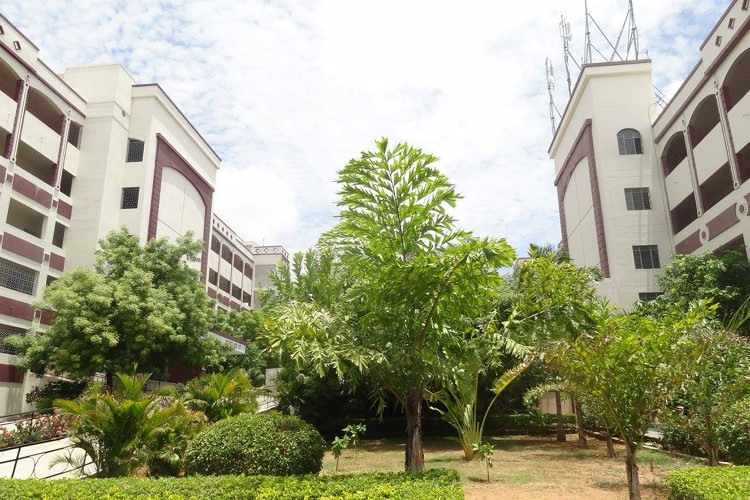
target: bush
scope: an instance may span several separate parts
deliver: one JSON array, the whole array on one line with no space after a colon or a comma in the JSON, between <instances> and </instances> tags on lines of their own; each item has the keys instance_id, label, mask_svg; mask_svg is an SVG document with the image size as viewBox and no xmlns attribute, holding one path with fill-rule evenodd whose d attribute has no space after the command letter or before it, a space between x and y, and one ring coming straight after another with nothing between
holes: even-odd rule
<instances>
[{"instance_id":1,"label":"bush","mask_svg":"<svg viewBox=\"0 0 750 500\"><path fill-rule=\"evenodd\" d=\"M353 499L360 500L379 500L383 498L408 498L414 500L459 500L464 498L457 471L431 470L420 474L385 474L381 473L333 476L301 476L289 477L243 476L200 477L149 479L139 478L73 480L0 480L0 498L11 500L34 498L105 498L109 500L128 500L133 498L182 500L188 498L192 500L271 499L310 500L324 498L331 500Z\"/></svg>"},{"instance_id":2,"label":"bush","mask_svg":"<svg viewBox=\"0 0 750 500\"><path fill-rule=\"evenodd\" d=\"M750 467L742 466L735 466L731 467L701 467L685 469L669 472L663 481L663 485L667 488L669 500L745 500L750 498Z\"/></svg>"},{"instance_id":3,"label":"bush","mask_svg":"<svg viewBox=\"0 0 750 500\"><path fill-rule=\"evenodd\" d=\"M733 404L728 410L725 416L719 424L718 433L720 443L726 451L730 460L736 464L740 464L745 465L750 464L750 397L746 397Z\"/></svg>"},{"instance_id":4,"label":"bush","mask_svg":"<svg viewBox=\"0 0 750 500\"><path fill-rule=\"evenodd\" d=\"M189 443L185 456L186 471L190 474L219 475L232 474L265 475L317 474L322 469L322 461L326 446L324 439L313 427L297 417L273 413L269 414L243 414L223 420L202 431Z\"/></svg>"},{"instance_id":5,"label":"bush","mask_svg":"<svg viewBox=\"0 0 750 500\"><path fill-rule=\"evenodd\" d=\"M67 435L68 429L68 420L55 412L48 415L16 422L14 430L0 429L0 449L48 440L58 438Z\"/></svg>"},{"instance_id":6,"label":"bush","mask_svg":"<svg viewBox=\"0 0 750 500\"><path fill-rule=\"evenodd\" d=\"M54 380L40 387L36 387L26 395L25 399L28 404L35 404L37 410L42 410L53 409L55 399L74 399L80 396L86 388L88 381L71 382L60 380Z\"/></svg>"}]
</instances>

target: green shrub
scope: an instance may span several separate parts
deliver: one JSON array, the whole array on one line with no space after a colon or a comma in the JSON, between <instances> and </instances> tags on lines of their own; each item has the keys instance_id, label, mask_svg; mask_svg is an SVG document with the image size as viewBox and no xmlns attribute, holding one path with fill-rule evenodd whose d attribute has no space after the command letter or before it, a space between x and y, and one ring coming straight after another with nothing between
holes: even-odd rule
<instances>
[{"instance_id":1,"label":"green shrub","mask_svg":"<svg viewBox=\"0 0 750 500\"><path fill-rule=\"evenodd\" d=\"M733 463L745 465L750 464L750 396L740 400L731 406L720 423L718 430L719 440L722 446L726 451L729 458Z\"/></svg>"},{"instance_id":2,"label":"green shrub","mask_svg":"<svg viewBox=\"0 0 750 500\"><path fill-rule=\"evenodd\" d=\"M137 478L71 480L0 480L0 498L7 500L17 500L31 498L85 499L98 498L109 500L128 500L134 498L153 500L197 500L264 499L312 500L323 498L327 500L379 500L383 498L408 498L412 500L459 500L464 498L457 471L431 470L420 474L385 474L381 473L333 476L293 476L289 477L241 476L168 478L155 479Z\"/></svg>"},{"instance_id":3,"label":"green shrub","mask_svg":"<svg viewBox=\"0 0 750 500\"><path fill-rule=\"evenodd\" d=\"M750 467L744 466L734 466L730 467L701 467L678 470L668 473L662 482L668 492L668 499L673 500L745 500L750 498Z\"/></svg>"},{"instance_id":4,"label":"green shrub","mask_svg":"<svg viewBox=\"0 0 750 500\"><path fill-rule=\"evenodd\" d=\"M75 399L81 395L86 387L87 381L70 382L61 380L54 380L40 387L36 387L27 394L25 398L27 403L36 405L37 410L53 409L55 399Z\"/></svg>"},{"instance_id":5,"label":"green shrub","mask_svg":"<svg viewBox=\"0 0 750 500\"><path fill-rule=\"evenodd\" d=\"M313 427L297 417L272 413L270 414L243 414L220 421L201 432L188 445L185 457L185 463L188 474L221 475L227 474L268 475L315 474L321 470L326 444L323 438Z\"/></svg>"}]
</instances>

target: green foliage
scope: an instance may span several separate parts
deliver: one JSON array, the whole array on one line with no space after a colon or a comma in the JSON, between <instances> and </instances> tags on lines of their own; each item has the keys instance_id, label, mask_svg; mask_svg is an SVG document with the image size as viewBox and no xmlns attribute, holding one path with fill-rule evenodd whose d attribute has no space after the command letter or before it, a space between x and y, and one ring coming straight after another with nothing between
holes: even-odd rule
<instances>
[{"instance_id":1,"label":"green foliage","mask_svg":"<svg viewBox=\"0 0 750 500\"><path fill-rule=\"evenodd\" d=\"M750 497L750 467L734 466L736 467L700 467L677 470L667 473L662 483L666 488L669 500L744 500Z\"/></svg>"},{"instance_id":2,"label":"green foliage","mask_svg":"<svg viewBox=\"0 0 750 500\"><path fill-rule=\"evenodd\" d=\"M712 328L698 329L691 337L687 346L692 352L691 358L696 361L686 367L685 377L673 399L672 403L665 408L662 420L668 423L667 428L677 428L681 432L671 432L669 437L674 439L684 435L700 446L711 465L718 465L719 453L722 448L718 433L719 424L723 421L731 405L750 393L750 345L746 339L725 331Z\"/></svg>"},{"instance_id":3,"label":"green foliage","mask_svg":"<svg viewBox=\"0 0 750 500\"><path fill-rule=\"evenodd\" d=\"M354 446L356 451L358 446L360 438L366 431L366 425L362 424L349 424L343 429L344 435L341 437L334 438L332 445L332 451L336 460L336 470L338 470L339 460L344 449L348 448L350 444Z\"/></svg>"},{"instance_id":4,"label":"green foliage","mask_svg":"<svg viewBox=\"0 0 750 500\"><path fill-rule=\"evenodd\" d=\"M191 441L186 452L186 468L189 474L220 475L231 474L266 475L316 474L320 471L326 444L322 437L314 428L297 417L272 413L270 414L243 414L222 420L204 430Z\"/></svg>"},{"instance_id":5,"label":"green foliage","mask_svg":"<svg viewBox=\"0 0 750 500\"><path fill-rule=\"evenodd\" d=\"M431 165L438 159L404 143L389 148L387 139L376 141L376 150L362 153L360 158L351 160L339 173L340 199L339 224L322 239L322 245L331 251L345 285L330 306L321 300L308 301L298 294L275 312L268 325L270 348L279 351L298 367L312 366L320 375L334 369L340 377L353 368L360 373L366 373L380 391L391 393L404 408L409 419L406 463L410 470L421 470L421 419L419 411L428 387L441 381L448 368L456 364L452 354L478 331L477 318L486 317L494 305L502 279L496 269L510 264L516 254L504 240L478 239L455 227L455 219L448 213L460 197L447 178Z\"/></svg>"},{"instance_id":6,"label":"green foliage","mask_svg":"<svg viewBox=\"0 0 750 500\"><path fill-rule=\"evenodd\" d=\"M38 411L42 410L53 409L55 399L74 399L81 395L87 386L87 381L72 382L61 380L54 380L42 386L38 386L26 394L26 402L30 404L35 404Z\"/></svg>"},{"instance_id":7,"label":"green foliage","mask_svg":"<svg viewBox=\"0 0 750 500\"><path fill-rule=\"evenodd\" d=\"M211 331L219 331L246 341L245 355L228 355L217 365L207 367L209 372L225 373L234 369L240 369L246 372L253 385L260 386L265 383L265 368L278 366L278 362L271 357L265 355L259 341L263 328L263 321L261 313L254 311L250 312L246 311L238 312L219 309L213 313Z\"/></svg>"},{"instance_id":8,"label":"green foliage","mask_svg":"<svg viewBox=\"0 0 750 500\"><path fill-rule=\"evenodd\" d=\"M750 297L750 282L747 278L750 273L750 264L743 250L725 252L718 256L710 252L701 254L675 255L671 263L664 267L663 272L656 279L663 294L653 303L647 303L642 306L648 311L653 309L660 310L667 304L678 304L685 308L692 302L699 300L712 299L719 304L717 315L719 319L726 322L740 309L744 301ZM750 326L744 326L743 333L747 333Z\"/></svg>"},{"instance_id":9,"label":"green foliage","mask_svg":"<svg viewBox=\"0 0 750 500\"><path fill-rule=\"evenodd\" d=\"M349 440L347 435L342 437L335 437L332 443L332 451L336 460L335 470L338 471L339 461L344 449L348 448Z\"/></svg>"},{"instance_id":10,"label":"green foliage","mask_svg":"<svg viewBox=\"0 0 750 500\"><path fill-rule=\"evenodd\" d=\"M236 369L226 373L206 374L189 381L182 397L187 407L192 410L203 412L210 423L242 413L253 413L258 410L257 391L253 388L247 375L243 370Z\"/></svg>"},{"instance_id":11,"label":"green foliage","mask_svg":"<svg viewBox=\"0 0 750 500\"><path fill-rule=\"evenodd\" d=\"M730 460L736 464L746 465L750 464L750 397L746 397L730 406L719 423L718 430L719 440L724 448L727 452Z\"/></svg>"},{"instance_id":12,"label":"green foliage","mask_svg":"<svg viewBox=\"0 0 750 500\"><path fill-rule=\"evenodd\" d=\"M379 500L385 498L408 498L412 500L462 500L464 495L458 474L455 470L434 469L423 473L401 474L374 473L370 474L323 476L316 475L281 477L257 476L237 476L146 479L141 478L76 480L16 480L0 479L0 496L5 500L18 500L32 498L84 499L99 498L109 500L129 500L135 498L147 500L234 500L240 498L250 500L272 499L307 500L323 499L332 500Z\"/></svg>"},{"instance_id":13,"label":"green foliage","mask_svg":"<svg viewBox=\"0 0 750 500\"><path fill-rule=\"evenodd\" d=\"M44 296L38 308L55 310L56 318L49 330L27 334L17 340L22 356L22 365L39 375L49 371L65 373L74 378L85 378L100 372L128 371L136 363L145 371L165 376L170 361L207 366L218 363L223 356L224 348L215 340L206 335L209 329L212 306L199 279L198 271L188 267L185 261L196 261L204 244L188 235L171 243L165 238L151 240L142 247L137 237L124 228L106 235L96 253L94 269L79 268L66 273L45 289Z\"/></svg>"},{"instance_id":14,"label":"green foliage","mask_svg":"<svg viewBox=\"0 0 750 500\"><path fill-rule=\"evenodd\" d=\"M153 394L144 394L143 389L151 375L127 375L116 373L117 383L114 393L105 392L100 383L93 383L78 400L57 400L55 404L62 414L70 416L71 420L69 433L75 446L84 450L96 465L98 477L115 477L131 475L149 462L155 464L154 474L168 471L173 474L178 471L183 451L189 438L200 424L200 418L186 411L182 404L164 400Z\"/></svg>"},{"instance_id":15,"label":"green foliage","mask_svg":"<svg viewBox=\"0 0 750 500\"><path fill-rule=\"evenodd\" d=\"M472 450L478 454L480 461L484 462L486 468L487 478L487 482L491 481L490 480L489 471L493 466L492 456L494 452L494 446L489 443L485 443L477 442L472 445Z\"/></svg>"}]
</instances>

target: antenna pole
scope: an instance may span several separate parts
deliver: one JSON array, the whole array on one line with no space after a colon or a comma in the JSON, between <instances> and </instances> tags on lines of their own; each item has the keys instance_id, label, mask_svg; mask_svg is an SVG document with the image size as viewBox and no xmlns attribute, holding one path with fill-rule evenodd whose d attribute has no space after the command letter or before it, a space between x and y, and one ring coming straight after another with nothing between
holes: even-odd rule
<instances>
[{"instance_id":1,"label":"antenna pole","mask_svg":"<svg viewBox=\"0 0 750 500\"><path fill-rule=\"evenodd\" d=\"M587 0L584 1L585 11L585 46L584 59L583 63L587 64L592 62L591 43L590 31L589 20L589 13L588 9Z\"/></svg>"},{"instance_id":2,"label":"antenna pole","mask_svg":"<svg viewBox=\"0 0 750 500\"><path fill-rule=\"evenodd\" d=\"M634 13L633 4L632 0L629 0L628 18L629 26L630 30L626 56L626 60L630 52L631 46L634 51L634 56L635 60L638 60L639 54L639 46L637 26L635 20Z\"/></svg>"},{"instance_id":3,"label":"antenna pole","mask_svg":"<svg viewBox=\"0 0 750 500\"><path fill-rule=\"evenodd\" d=\"M560 34L562 41L563 45L564 59L564 63L566 71L567 79L567 84L569 92L569 96L572 95L572 87L570 70L569 63L569 44L572 37L570 29L570 23L565 21L564 17L561 15L560 30Z\"/></svg>"},{"instance_id":4,"label":"antenna pole","mask_svg":"<svg viewBox=\"0 0 750 500\"><path fill-rule=\"evenodd\" d=\"M554 83L554 71L551 63L548 57L545 61L545 66L547 82L547 86L549 97L549 109L551 124L552 134L554 135L556 131L555 118L554 113L555 109L553 97Z\"/></svg>"}]
</instances>

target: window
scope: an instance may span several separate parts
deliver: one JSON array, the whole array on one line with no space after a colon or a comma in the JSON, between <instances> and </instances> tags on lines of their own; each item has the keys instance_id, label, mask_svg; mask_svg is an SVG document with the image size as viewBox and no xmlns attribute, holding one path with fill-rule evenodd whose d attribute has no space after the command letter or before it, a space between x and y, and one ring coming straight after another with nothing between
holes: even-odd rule
<instances>
[{"instance_id":1,"label":"window","mask_svg":"<svg viewBox=\"0 0 750 500\"><path fill-rule=\"evenodd\" d=\"M61 176L60 187L60 191L67 196L71 196L72 188L74 177L71 173L64 169Z\"/></svg>"},{"instance_id":2,"label":"window","mask_svg":"<svg viewBox=\"0 0 750 500\"><path fill-rule=\"evenodd\" d=\"M736 20L735 18L730 18L728 23L728 27L729 29L733 29L735 28L735 24Z\"/></svg>"},{"instance_id":3,"label":"window","mask_svg":"<svg viewBox=\"0 0 750 500\"><path fill-rule=\"evenodd\" d=\"M651 205L649 191L649 187L643 187L639 188L624 188L627 210L651 210Z\"/></svg>"},{"instance_id":4,"label":"window","mask_svg":"<svg viewBox=\"0 0 750 500\"><path fill-rule=\"evenodd\" d=\"M122 192L121 209L134 209L138 207L139 187L128 187L123 188Z\"/></svg>"},{"instance_id":5,"label":"window","mask_svg":"<svg viewBox=\"0 0 750 500\"><path fill-rule=\"evenodd\" d=\"M715 45L717 46L721 46L722 41L722 37L721 36L717 36L715 41Z\"/></svg>"},{"instance_id":6,"label":"window","mask_svg":"<svg viewBox=\"0 0 750 500\"><path fill-rule=\"evenodd\" d=\"M631 129L623 129L617 133L617 138L619 153L621 155L643 154L641 134L637 130Z\"/></svg>"},{"instance_id":7,"label":"window","mask_svg":"<svg viewBox=\"0 0 750 500\"><path fill-rule=\"evenodd\" d=\"M57 222L55 224L52 242L55 247L63 248L66 229L67 227Z\"/></svg>"},{"instance_id":8,"label":"window","mask_svg":"<svg viewBox=\"0 0 750 500\"><path fill-rule=\"evenodd\" d=\"M641 292L637 295L639 295L639 300L645 302L654 300L661 295L662 295L662 292Z\"/></svg>"},{"instance_id":9,"label":"window","mask_svg":"<svg viewBox=\"0 0 750 500\"><path fill-rule=\"evenodd\" d=\"M128 144L126 162L139 162L143 161L144 149L144 142L139 140L133 139L129 139Z\"/></svg>"},{"instance_id":10,"label":"window","mask_svg":"<svg viewBox=\"0 0 750 500\"><path fill-rule=\"evenodd\" d=\"M660 265L657 245L634 245L633 250L634 260L636 269L656 269L660 268Z\"/></svg>"},{"instance_id":11,"label":"window","mask_svg":"<svg viewBox=\"0 0 750 500\"><path fill-rule=\"evenodd\" d=\"M35 286L37 278L37 273L33 270L5 259L0 258L0 286L7 288L11 290L33 296L35 293Z\"/></svg>"},{"instance_id":12,"label":"window","mask_svg":"<svg viewBox=\"0 0 750 500\"><path fill-rule=\"evenodd\" d=\"M2 324L0 324L0 353L11 354L19 354L19 350L5 343L6 338L12 335L25 335L27 331L24 329Z\"/></svg>"},{"instance_id":13,"label":"window","mask_svg":"<svg viewBox=\"0 0 750 500\"><path fill-rule=\"evenodd\" d=\"M750 0L743 0L742 6L742 10L743 10L747 11L750 7Z\"/></svg>"}]
</instances>

